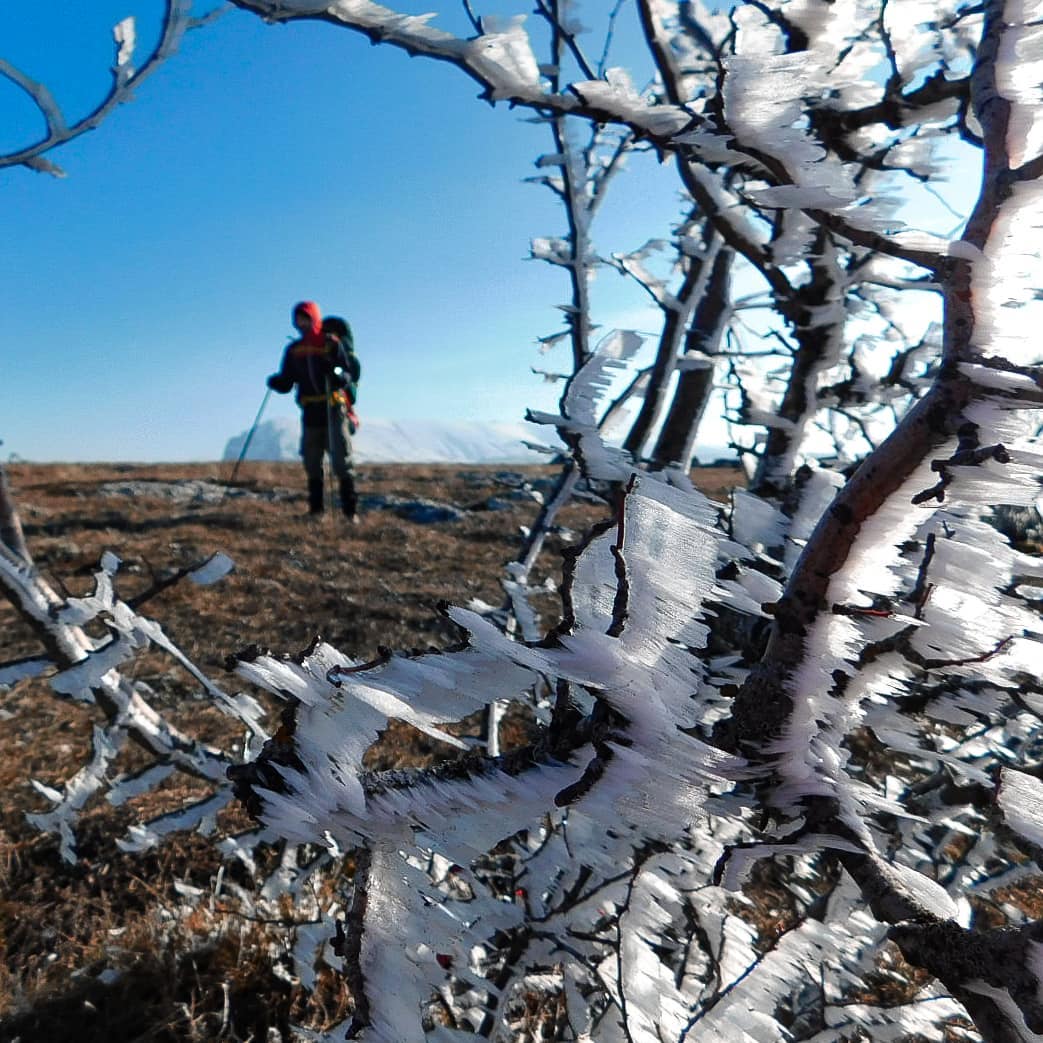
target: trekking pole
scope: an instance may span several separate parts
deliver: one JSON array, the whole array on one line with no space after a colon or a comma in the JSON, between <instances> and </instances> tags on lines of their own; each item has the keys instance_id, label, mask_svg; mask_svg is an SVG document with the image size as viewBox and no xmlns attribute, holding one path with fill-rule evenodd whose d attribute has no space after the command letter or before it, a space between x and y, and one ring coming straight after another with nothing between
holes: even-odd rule
<instances>
[{"instance_id":1,"label":"trekking pole","mask_svg":"<svg viewBox=\"0 0 1043 1043\"><path fill-rule=\"evenodd\" d=\"M272 392L272 388L268 388L263 398L252 425L246 437L241 451L227 484L231 484L234 480L239 468L245 457L254 434L259 424L262 415Z\"/></svg>"},{"instance_id":2,"label":"trekking pole","mask_svg":"<svg viewBox=\"0 0 1043 1043\"><path fill-rule=\"evenodd\" d=\"M331 516L335 509L335 501L333 487L335 475L333 463L334 441L334 427L333 412L331 402L331 389L329 377L325 376L324 383L326 398L327 432L327 457L329 473L329 480L327 484L329 493L329 508Z\"/></svg>"}]
</instances>

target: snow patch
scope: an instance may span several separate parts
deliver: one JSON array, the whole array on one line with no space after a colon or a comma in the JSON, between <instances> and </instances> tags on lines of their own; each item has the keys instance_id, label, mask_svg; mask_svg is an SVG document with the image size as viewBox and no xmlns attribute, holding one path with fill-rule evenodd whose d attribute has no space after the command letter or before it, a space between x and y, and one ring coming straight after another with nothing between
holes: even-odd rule
<instances>
[{"instance_id":1,"label":"snow patch","mask_svg":"<svg viewBox=\"0 0 1043 1043\"><path fill-rule=\"evenodd\" d=\"M522 421L484 424L476 422L429 420L401 421L366 418L352 441L353 457L359 463L547 463L548 458L526 443L541 443L552 437L547 429ZM278 418L262 422L254 432L246 460L294 460L299 458L300 427L296 419ZM242 450L247 432L243 431L227 439L222 460L237 460Z\"/></svg>"}]
</instances>

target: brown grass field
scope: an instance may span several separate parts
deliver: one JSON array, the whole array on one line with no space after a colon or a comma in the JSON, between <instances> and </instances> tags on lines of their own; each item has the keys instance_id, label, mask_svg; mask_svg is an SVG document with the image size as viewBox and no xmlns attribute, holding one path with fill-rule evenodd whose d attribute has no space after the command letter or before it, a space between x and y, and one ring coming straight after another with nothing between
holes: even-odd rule
<instances>
[{"instance_id":1,"label":"brown grass field","mask_svg":"<svg viewBox=\"0 0 1043 1043\"><path fill-rule=\"evenodd\" d=\"M438 604L502 603L500 576L539 509L533 499L514 498L499 472L522 473L533 482L554 475L554 468L385 465L360 469L363 514L354 528L329 512L322 521L305 519L304 475L295 463L247 464L230 495L216 502L185 502L119 490L129 482L226 481L231 465L36 465L8 464L8 475L36 565L54 586L78 596L88 592L102 552L112 550L122 559L118 592L127 600L175 570L222 550L235 560L236 570L213 588L178 583L142 606L193 661L226 691L240 691L245 683L225 670L226 657L251 644L282 653L299 652L319 636L353 657L369 660L381 646L404 650L444 647L457 637ZM91 708L62 702L41 679L0 694L0 954L0 1040L4 1043L134 1043L220 1039L270 1042L289 1038L291 1022L323 1029L351 1010L343 983L327 973L311 993L273 973L264 925L245 921L218 905L171 925L164 911L178 906L177 879L208 889L221 864L210 840L180 834L147 854L123 854L114 842L131 815L151 815L192 795L191 783L175 780L124 809L100 799L88 804L79 826L79 861L73 866L60 860L57 839L34 830L24 816L51 806L30 786L30 778L59 788L90 756ZM132 663L132 677L151 686L156 707L198 738L232 749L236 729L195 695L196 683L172 661L151 651ZM531 581L560 578L561 551L607 511L596 504L576 503L565 508L549 541ZM439 755L433 744L403 726L391 728L370 755L374 766L421 764ZM468 508L460 520L423 524L371 504L375 496L426 499ZM36 637L6 601L0 601L0 662L41 651ZM702 490L720 500L739 479L736 471L703 468L692 473ZM529 724L520 710L508 716L504 744L524 740ZM239 810L218 825L227 832L250 825ZM556 598L547 597L545 623L555 623ZM459 730L477 733L478 721L466 721Z\"/></svg>"}]
</instances>

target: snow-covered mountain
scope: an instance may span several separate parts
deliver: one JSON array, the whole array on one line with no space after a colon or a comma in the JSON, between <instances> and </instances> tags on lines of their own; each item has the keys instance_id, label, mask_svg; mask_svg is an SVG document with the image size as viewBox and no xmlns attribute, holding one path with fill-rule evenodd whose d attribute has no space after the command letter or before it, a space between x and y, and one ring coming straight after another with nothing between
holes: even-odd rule
<instances>
[{"instance_id":1,"label":"snow-covered mountain","mask_svg":"<svg viewBox=\"0 0 1043 1043\"><path fill-rule=\"evenodd\" d=\"M553 429L520 421L484 424L475 422L434 420L393 421L367 417L352 441L353 454L359 463L546 463L553 457L529 449L522 443L529 442L556 447L560 444ZM248 460L290 460L299 458L300 429L298 420L278 418L259 424L248 447ZM238 459L248 432L244 431L228 439L223 455L224 460Z\"/></svg>"}]
</instances>

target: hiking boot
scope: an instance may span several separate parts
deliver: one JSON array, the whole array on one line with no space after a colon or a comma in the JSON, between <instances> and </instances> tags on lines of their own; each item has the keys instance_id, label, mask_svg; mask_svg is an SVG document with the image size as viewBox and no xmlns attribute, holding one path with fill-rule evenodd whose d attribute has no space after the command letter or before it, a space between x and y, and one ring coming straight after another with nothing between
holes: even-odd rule
<instances>
[{"instance_id":1,"label":"hiking boot","mask_svg":"<svg viewBox=\"0 0 1043 1043\"><path fill-rule=\"evenodd\" d=\"M324 495L323 482L320 477L319 479L309 479L308 484L308 501L309 507L308 512L309 516L322 515L324 507Z\"/></svg>"},{"instance_id":2,"label":"hiking boot","mask_svg":"<svg viewBox=\"0 0 1043 1043\"><path fill-rule=\"evenodd\" d=\"M357 504L358 500L353 476L348 475L341 478L339 488L342 513L349 524L355 524L357 517Z\"/></svg>"}]
</instances>

